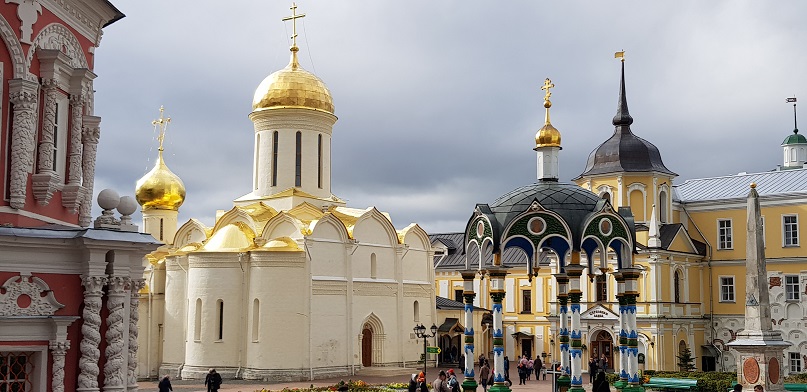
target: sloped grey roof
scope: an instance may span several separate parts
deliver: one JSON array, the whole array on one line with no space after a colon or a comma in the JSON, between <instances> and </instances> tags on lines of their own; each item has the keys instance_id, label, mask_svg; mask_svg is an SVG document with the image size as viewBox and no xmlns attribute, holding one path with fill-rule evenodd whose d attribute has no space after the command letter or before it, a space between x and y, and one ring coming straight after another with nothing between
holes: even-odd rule
<instances>
[{"instance_id":1,"label":"sloped grey roof","mask_svg":"<svg viewBox=\"0 0 807 392\"><path fill-rule=\"evenodd\" d=\"M807 194L807 169L794 169L790 170L774 171L758 173L744 173L728 176L688 180L681 184L675 185L673 195L676 200L683 203L740 198L746 198L750 190L749 186L752 182L757 184L756 190L761 197L783 194L800 193Z\"/></svg>"},{"instance_id":2,"label":"sloped grey roof","mask_svg":"<svg viewBox=\"0 0 807 392\"><path fill-rule=\"evenodd\" d=\"M693 239L686 230L681 223L676 223L674 224L663 224L659 229L659 238L664 249L669 249L670 246L679 230L683 228L684 232L692 242L698 254L702 255L706 255L706 245L702 242Z\"/></svg>"},{"instance_id":3,"label":"sloped grey roof","mask_svg":"<svg viewBox=\"0 0 807 392\"><path fill-rule=\"evenodd\" d=\"M436 308L443 310L464 310L464 303L456 301L444 297L436 296ZM487 309L475 306L472 308L475 310L488 311Z\"/></svg>"},{"instance_id":4,"label":"sloped grey roof","mask_svg":"<svg viewBox=\"0 0 807 392\"><path fill-rule=\"evenodd\" d=\"M435 255L434 262L437 270L459 271L466 270L465 265L466 255L465 248L464 233L446 233L442 234L429 234L432 245L438 242L443 243L443 240L448 240L461 245L457 247L455 251L449 250L448 254L442 260L438 266L437 263L443 256ZM502 262L505 266L517 268L527 268L527 259L525 254L517 248L507 248L502 255ZM475 254L470 261L470 269L478 269L478 259ZM549 258L539 260L539 264L548 264Z\"/></svg>"},{"instance_id":5,"label":"sloped grey roof","mask_svg":"<svg viewBox=\"0 0 807 392\"><path fill-rule=\"evenodd\" d=\"M53 225L31 228L17 227L10 227L0 226L0 236L26 237L31 238L64 240L81 238L105 241L116 241L145 244L153 244L158 245L163 243L156 240L150 234L135 232L128 232L104 229L82 228L71 228L63 226Z\"/></svg>"}]
</instances>

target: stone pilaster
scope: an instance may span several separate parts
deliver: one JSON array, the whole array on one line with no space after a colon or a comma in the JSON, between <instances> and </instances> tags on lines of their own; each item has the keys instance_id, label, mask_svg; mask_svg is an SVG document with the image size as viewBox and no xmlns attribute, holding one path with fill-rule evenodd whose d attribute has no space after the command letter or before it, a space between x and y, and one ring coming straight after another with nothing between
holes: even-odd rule
<instances>
[{"instance_id":1,"label":"stone pilaster","mask_svg":"<svg viewBox=\"0 0 807 392\"><path fill-rule=\"evenodd\" d=\"M570 357L570 376L571 374L570 389L571 392L580 392L584 391L582 384L582 338L580 317L581 315L581 308L580 301L582 296L581 285L581 277L584 267L579 264L571 264L566 267L567 274L569 277L570 289L568 295L571 313L571 329L570 334L571 338ZM579 259L579 253L576 259L573 254L572 260Z\"/></svg>"},{"instance_id":2,"label":"stone pilaster","mask_svg":"<svg viewBox=\"0 0 807 392\"><path fill-rule=\"evenodd\" d=\"M137 376L137 357L139 348L137 341L139 333L138 325L139 317L139 306L140 296L139 291L145 287L145 279L131 280L130 289L129 329L128 362L127 378L128 380L127 390L130 392L138 391Z\"/></svg>"},{"instance_id":3,"label":"stone pilaster","mask_svg":"<svg viewBox=\"0 0 807 392\"><path fill-rule=\"evenodd\" d=\"M94 116L84 116L82 140L83 145L82 164L83 175L82 178L82 185L85 190L84 199L79 208L79 224L83 227L88 227L92 220L91 212L92 206L92 199L94 183L94 177L97 147L100 136L100 126L101 118Z\"/></svg>"},{"instance_id":4,"label":"stone pilaster","mask_svg":"<svg viewBox=\"0 0 807 392\"><path fill-rule=\"evenodd\" d=\"M65 356L70 347L70 341L64 340L54 340L49 342L49 347L52 357L52 376L51 383L53 392L64 392L65 362Z\"/></svg>"},{"instance_id":5,"label":"stone pilaster","mask_svg":"<svg viewBox=\"0 0 807 392\"><path fill-rule=\"evenodd\" d=\"M504 354L503 315L502 304L506 293L504 285L504 279L508 273L503 269L489 270L491 285L490 295L493 302L492 308L493 322L493 344L494 368L492 369L494 381L494 385L490 387L490 391L495 392L509 392L510 388L505 384L504 369Z\"/></svg>"},{"instance_id":6,"label":"stone pilaster","mask_svg":"<svg viewBox=\"0 0 807 392\"><path fill-rule=\"evenodd\" d=\"M99 347L101 343L100 327L102 322L100 313L102 305L103 286L106 284L107 280L106 276L85 276L81 278L84 289L84 301L82 333L82 338L80 345L81 357L79 361L78 391L95 392L99 391L98 381L100 353Z\"/></svg>"},{"instance_id":7,"label":"stone pilaster","mask_svg":"<svg viewBox=\"0 0 807 392\"><path fill-rule=\"evenodd\" d=\"M9 183L10 207L17 209L24 209L26 200L28 174L33 172L33 157L35 148L37 124L37 118L36 110L38 99L38 83L22 79L13 79L9 81L10 93L10 101L13 106L11 133L10 160L10 179Z\"/></svg>"},{"instance_id":8,"label":"stone pilaster","mask_svg":"<svg viewBox=\"0 0 807 392\"><path fill-rule=\"evenodd\" d=\"M81 185L82 175L82 142L83 134L82 130L83 118L83 110L85 100L83 94L76 94L71 96L70 103L70 134L68 154L67 181L62 194L62 206L74 213L78 211L79 207L86 199L85 195L86 189Z\"/></svg>"},{"instance_id":9,"label":"stone pilaster","mask_svg":"<svg viewBox=\"0 0 807 392\"><path fill-rule=\"evenodd\" d=\"M103 391L125 391L128 380L124 380L125 373L123 369L125 360L124 353L126 346L124 339L124 322L128 322L125 312L125 308L126 290L130 288L128 277L110 276L108 284L108 293L107 304L108 316L106 321L107 329L105 334L107 346L105 350L104 383Z\"/></svg>"},{"instance_id":10,"label":"stone pilaster","mask_svg":"<svg viewBox=\"0 0 807 392\"><path fill-rule=\"evenodd\" d=\"M463 282L463 291L465 324L464 337L464 353L465 359L464 370L464 379L462 383L463 392L475 392L478 386L475 380L474 363L474 352L475 348L474 343L474 337L473 304L476 294L473 287L475 276L475 271L467 271L462 272Z\"/></svg>"},{"instance_id":11,"label":"stone pilaster","mask_svg":"<svg viewBox=\"0 0 807 392\"><path fill-rule=\"evenodd\" d=\"M61 180L56 171L55 159L56 143L55 137L56 115L57 117L56 108L57 83L55 79L47 79L42 82L42 88L44 89L43 120L43 126L39 143L38 152L37 168L36 173L32 177L32 188L35 198L40 205L46 206L57 189Z\"/></svg>"}]
</instances>

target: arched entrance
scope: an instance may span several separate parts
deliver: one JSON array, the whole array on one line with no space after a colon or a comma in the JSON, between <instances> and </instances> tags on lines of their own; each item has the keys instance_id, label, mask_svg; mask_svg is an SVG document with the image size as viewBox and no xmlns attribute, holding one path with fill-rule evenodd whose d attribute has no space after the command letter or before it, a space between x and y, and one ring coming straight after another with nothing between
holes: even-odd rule
<instances>
[{"instance_id":1,"label":"arched entrance","mask_svg":"<svg viewBox=\"0 0 807 392\"><path fill-rule=\"evenodd\" d=\"M613 338L610 333L604 330L602 330L595 334L591 342L591 354L599 359L600 359L604 356L607 361L607 367L606 371L614 369L613 352Z\"/></svg>"},{"instance_id":2,"label":"arched entrance","mask_svg":"<svg viewBox=\"0 0 807 392\"><path fill-rule=\"evenodd\" d=\"M373 336L373 332L370 326L366 326L362 332L362 367L368 367L372 366L372 357L373 349L372 344Z\"/></svg>"}]
</instances>

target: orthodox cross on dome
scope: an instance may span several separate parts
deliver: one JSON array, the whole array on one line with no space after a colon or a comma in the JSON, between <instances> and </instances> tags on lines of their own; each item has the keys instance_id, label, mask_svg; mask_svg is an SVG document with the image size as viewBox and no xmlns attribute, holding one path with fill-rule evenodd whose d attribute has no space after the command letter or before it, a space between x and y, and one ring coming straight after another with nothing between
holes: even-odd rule
<instances>
[{"instance_id":1,"label":"orthodox cross on dome","mask_svg":"<svg viewBox=\"0 0 807 392\"><path fill-rule=\"evenodd\" d=\"M554 85L549 78L546 78L544 84L541 88L541 90L545 90L546 92L545 97L545 101L549 101L549 99L551 95L550 89L555 87Z\"/></svg>"},{"instance_id":2,"label":"orthodox cross on dome","mask_svg":"<svg viewBox=\"0 0 807 392\"><path fill-rule=\"evenodd\" d=\"M157 137L159 144L159 151L162 152L163 150L163 144L165 136L165 132L167 129L168 123L170 123L171 119L170 117L164 117L164 108L162 105L160 108L160 115L159 119L153 120L152 124L155 128L159 127L159 133Z\"/></svg>"},{"instance_id":3,"label":"orthodox cross on dome","mask_svg":"<svg viewBox=\"0 0 807 392\"><path fill-rule=\"evenodd\" d=\"M296 19L305 17L305 14L296 14L297 7L295 1L290 8L292 11L292 15L287 17L283 17L282 21L287 21L291 20L293 28L293 33L291 37L293 41L292 47L295 48L297 47L296 42L297 35L296 30Z\"/></svg>"}]
</instances>

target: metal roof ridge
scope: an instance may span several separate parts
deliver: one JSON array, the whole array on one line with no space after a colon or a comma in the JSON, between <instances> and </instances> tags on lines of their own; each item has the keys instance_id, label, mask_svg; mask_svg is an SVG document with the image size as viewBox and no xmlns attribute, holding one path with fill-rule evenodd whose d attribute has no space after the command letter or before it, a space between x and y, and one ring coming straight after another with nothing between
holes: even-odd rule
<instances>
[{"instance_id":1,"label":"metal roof ridge","mask_svg":"<svg viewBox=\"0 0 807 392\"><path fill-rule=\"evenodd\" d=\"M684 183L680 184L673 185L673 187L679 187L691 182L714 180L728 178L735 178L758 175L776 175L773 173L789 173L803 171L807 171L807 167L805 168L785 170L773 170L760 172L748 173L741 173L729 175L710 177L698 178L685 180Z\"/></svg>"}]
</instances>

